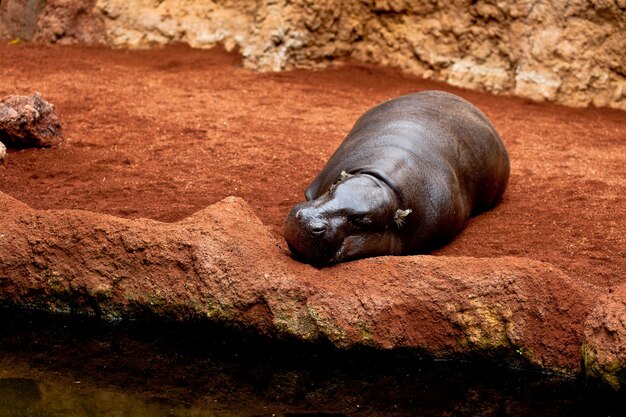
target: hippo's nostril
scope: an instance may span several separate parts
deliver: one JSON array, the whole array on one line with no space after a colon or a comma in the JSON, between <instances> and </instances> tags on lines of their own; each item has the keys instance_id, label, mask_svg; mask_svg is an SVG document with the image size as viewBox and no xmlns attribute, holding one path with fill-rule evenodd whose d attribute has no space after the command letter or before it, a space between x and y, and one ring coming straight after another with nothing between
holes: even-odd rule
<instances>
[{"instance_id":1,"label":"hippo's nostril","mask_svg":"<svg viewBox=\"0 0 626 417\"><path fill-rule=\"evenodd\" d=\"M314 234L321 234L325 232L326 230L326 225L324 224L315 224L310 226L310 231Z\"/></svg>"}]
</instances>

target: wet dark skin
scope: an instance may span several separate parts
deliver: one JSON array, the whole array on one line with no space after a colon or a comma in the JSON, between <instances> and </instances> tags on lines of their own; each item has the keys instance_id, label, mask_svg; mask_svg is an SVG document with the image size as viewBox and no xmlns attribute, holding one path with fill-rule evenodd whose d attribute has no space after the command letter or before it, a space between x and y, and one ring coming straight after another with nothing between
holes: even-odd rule
<instances>
[{"instance_id":1,"label":"wet dark skin","mask_svg":"<svg viewBox=\"0 0 626 417\"><path fill-rule=\"evenodd\" d=\"M292 211L293 221L287 221L287 235L296 237L289 242L295 253L301 254L314 263L320 264L340 261L360 257L378 255L382 246L394 253L400 253L401 246L396 233L397 226L393 221L398 203L395 193L383 182L372 176L362 174L340 180L330 188L328 192L314 200L296 205Z\"/></svg>"},{"instance_id":2,"label":"wet dark skin","mask_svg":"<svg viewBox=\"0 0 626 417\"><path fill-rule=\"evenodd\" d=\"M305 192L306 201L298 204L288 214L285 225L285 237L296 258L318 265L322 265L371 256L419 253L448 242L461 231L470 217L493 206L501 197L507 185L510 168L508 155L497 133L484 114L467 101L448 93L437 91L425 91L387 101L366 112L356 123L346 138Z\"/></svg>"}]
</instances>

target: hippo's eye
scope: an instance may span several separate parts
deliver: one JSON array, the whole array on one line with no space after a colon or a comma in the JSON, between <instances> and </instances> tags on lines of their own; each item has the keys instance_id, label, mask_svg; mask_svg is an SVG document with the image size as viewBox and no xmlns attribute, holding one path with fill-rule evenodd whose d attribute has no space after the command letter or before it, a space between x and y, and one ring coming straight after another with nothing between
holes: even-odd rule
<instances>
[{"instance_id":1,"label":"hippo's eye","mask_svg":"<svg viewBox=\"0 0 626 417\"><path fill-rule=\"evenodd\" d=\"M364 228L369 226L372 224L372 220L368 217L353 217L351 220L352 224L357 227Z\"/></svg>"}]
</instances>

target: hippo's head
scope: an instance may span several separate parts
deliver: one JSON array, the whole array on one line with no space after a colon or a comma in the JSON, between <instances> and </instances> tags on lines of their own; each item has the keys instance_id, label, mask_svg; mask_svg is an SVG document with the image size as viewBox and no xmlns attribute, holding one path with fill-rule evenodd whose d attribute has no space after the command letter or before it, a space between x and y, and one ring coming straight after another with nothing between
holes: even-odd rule
<instances>
[{"instance_id":1,"label":"hippo's head","mask_svg":"<svg viewBox=\"0 0 626 417\"><path fill-rule=\"evenodd\" d=\"M316 199L295 205L288 215L285 224L285 236L290 248L295 255L313 264L321 265L370 256L399 253L401 249L397 235L411 209L403 210L399 207L396 195L386 183L373 176L366 174L351 175L342 172L341 178L325 193Z\"/></svg>"}]
</instances>

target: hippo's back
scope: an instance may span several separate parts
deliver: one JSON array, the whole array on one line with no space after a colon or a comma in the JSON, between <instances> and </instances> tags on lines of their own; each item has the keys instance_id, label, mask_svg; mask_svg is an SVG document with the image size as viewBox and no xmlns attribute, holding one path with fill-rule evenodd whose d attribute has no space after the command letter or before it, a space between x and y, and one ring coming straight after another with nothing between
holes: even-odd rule
<instances>
[{"instance_id":1,"label":"hippo's back","mask_svg":"<svg viewBox=\"0 0 626 417\"><path fill-rule=\"evenodd\" d=\"M424 188L432 187L432 181L450 185L448 192L464 195L464 203L471 212L481 211L493 204L503 193L508 180L509 162L506 150L496 131L483 113L466 100L451 94L439 91L427 91L407 95L387 101L371 109L359 118L343 142L331 157L325 167L310 185L305 194L309 201L325 193L343 171L353 174L360 173L370 173L379 177L389 184L403 199L410 200L412 195L423 195Z\"/></svg>"}]
</instances>

